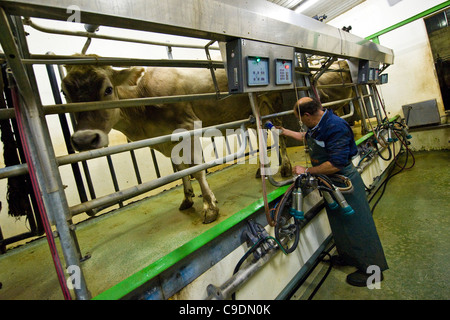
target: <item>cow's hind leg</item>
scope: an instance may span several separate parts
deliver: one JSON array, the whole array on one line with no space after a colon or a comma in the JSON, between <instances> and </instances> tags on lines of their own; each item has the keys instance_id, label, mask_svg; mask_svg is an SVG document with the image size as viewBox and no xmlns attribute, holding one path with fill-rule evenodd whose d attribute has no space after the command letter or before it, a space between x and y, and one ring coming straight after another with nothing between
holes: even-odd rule
<instances>
[{"instance_id":1,"label":"cow's hind leg","mask_svg":"<svg viewBox=\"0 0 450 320\"><path fill-rule=\"evenodd\" d=\"M261 115L266 114L271 114L276 112L282 110L282 106L283 102L280 95L276 94L276 95L267 96L263 96L259 97L259 107ZM292 174L292 167L287 153L286 146L286 136L278 136L278 146L280 154L280 171L282 177L290 177ZM279 118L275 118L271 120L275 126L283 126L282 120ZM256 175L257 178L260 178L260 168L258 168ZM274 149L277 150L277 148Z\"/></svg>"},{"instance_id":2,"label":"cow's hind leg","mask_svg":"<svg viewBox=\"0 0 450 320\"><path fill-rule=\"evenodd\" d=\"M282 178L283 177L288 177L292 176L292 166L289 158L287 152L286 141L286 137L284 136L280 136L279 139L280 156L281 160L280 169Z\"/></svg>"},{"instance_id":3,"label":"cow's hind leg","mask_svg":"<svg viewBox=\"0 0 450 320\"><path fill-rule=\"evenodd\" d=\"M206 178L206 174L204 170L193 174L199 183L201 189L203 200L204 208L203 206L204 219L203 223L207 224L212 222L216 220L219 214L219 209L217 205L217 201L208 183Z\"/></svg>"}]
</instances>

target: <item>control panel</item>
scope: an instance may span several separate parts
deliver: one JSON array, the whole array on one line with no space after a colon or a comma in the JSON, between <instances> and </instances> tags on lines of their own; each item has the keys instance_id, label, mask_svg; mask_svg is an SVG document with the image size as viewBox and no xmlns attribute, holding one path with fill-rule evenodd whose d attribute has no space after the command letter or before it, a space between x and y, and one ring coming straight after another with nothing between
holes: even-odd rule
<instances>
[{"instance_id":1,"label":"control panel","mask_svg":"<svg viewBox=\"0 0 450 320\"><path fill-rule=\"evenodd\" d=\"M293 79L294 75L293 71L294 63L294 48L278 45L243 39L237 39L226 43L228 85L230 93L239 93L288 89L293 89Z\"/></svg>"}]
</instances>

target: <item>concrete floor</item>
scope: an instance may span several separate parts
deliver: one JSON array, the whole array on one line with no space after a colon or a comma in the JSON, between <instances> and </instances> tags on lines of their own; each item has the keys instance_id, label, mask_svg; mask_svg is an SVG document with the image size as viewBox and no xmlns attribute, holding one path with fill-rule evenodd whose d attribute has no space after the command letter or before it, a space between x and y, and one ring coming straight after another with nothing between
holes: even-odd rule
<instances>
[{"instance_id":1,"label":"concrete floor","mask_svg":"<svg viewBox=\"0 0 450 320\"><path fill-rule=\"evenodd\" d=\"M314 297L315 300L336 299L361 300L402 299L408 300L413 299L425 300L432 299L450 299L450 278L448 274L450 267L450 208L449 204L450 194L450 151L442 151L420 152L414 153L416 162L414 167L395 176L389 181L386 192L374 211L374 218L390 269L384 272L384 280L380 285L380 289L359 288L348 285L345 280L347 275L356 269L352 267L334 267L325 281ZM321 263L322 269L313 282L312 288L318 283L328 268L328 264ZM294 298L307 299L311 292L311 288L300 297ZM370 206L376 202L375 198Z\"/></svg>"}]
</instances>

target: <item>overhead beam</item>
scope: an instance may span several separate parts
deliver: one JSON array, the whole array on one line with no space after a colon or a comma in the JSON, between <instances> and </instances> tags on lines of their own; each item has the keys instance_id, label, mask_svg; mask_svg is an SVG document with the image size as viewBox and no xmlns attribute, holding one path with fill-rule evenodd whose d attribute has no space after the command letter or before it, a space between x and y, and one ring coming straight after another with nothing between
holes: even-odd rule
<instances>
[{"instance_id":1,"label":"overhead beam","mask_svg":"<svg viewBox=\"0 0 450 320\"><path fill-rule=\"evenodd\" d=\"M387 48L295 12L264 0L245 1L237 0L218 1L212 0L141 0L131 1L109 0L86 1L80 0L0 0L0 4L8 14L62 20L72 20L79 17L77 22L155 32L223 41L239 38L248 39L293 47L298 51L317 54L329 55L346 58L359 58L389 64L393 64L393 51ZM80 8L79 15L74 15L74 8Z\"/></svg>"}]
</instances>

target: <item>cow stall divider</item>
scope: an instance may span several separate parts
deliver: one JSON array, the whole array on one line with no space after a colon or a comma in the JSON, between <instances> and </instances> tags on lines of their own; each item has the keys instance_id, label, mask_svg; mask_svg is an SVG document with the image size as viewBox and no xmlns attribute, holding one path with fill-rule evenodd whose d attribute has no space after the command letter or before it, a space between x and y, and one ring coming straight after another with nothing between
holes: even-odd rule
<instances>
[{"instance_id":1,"label":"cow stall divider","mask_svg":"<svg viewBox=\"0 0 450 320\"><path fill-rule=\"evenodd\" d=\"M151 182L141 183L137 186L116 192L110 195L94 199L71 207L67 205L61 180L58 174L58 166L73 164L82 161L146 147L170 140L173 135L132 142L125 145L115 146L58 157L53 152L44 118L50 114L60 114L104 108L132 107L153 103L172 103L180 101L193 101L197 100L226 98L229 93L216 92L209 94L133 99L104 103L93 103L59 104L42 106L36 94L37 90L32 65L37 64L53 65L90 64L120 66L157 66L209 68L214 79L213 69L224 67L222 62L209 60L202 61L174 60L129 59L101 57L78 57L51 55L33 55L28 52L20 18L14 17L14 27L9 15L1 8L2 25L6 25L9 32L3 33L0 39L5 52L4 57L13 71L19 90L20 100L24 107L17 106L16 112L20 111L18 119L25 122L30 121L29 125L24 125L24 130L31 133L25 135L34 151L29 153L28 165L24 164L0 170L0 176L5 177L23 174L29 171L36 178L35 182L42 192L35 191L43 201L49 220L46 224L49 244L54 247L49 225L56 224L57 234L63 246L63 251L67 265L80 265L80 253L77 247L74 226L67 222L72 216L84 212L94 212L99 208L103 208L142 193L196 171L202 170L244 156L248 142L248 134L241 130L241 145L238 152L203 164L198 167L177 172L169 177L161 177ZM368 101L374 94L368 93L354 84L342 84L339 86L352 86L356 91L356 97L323 104L325 107L344 102L360 101L360 110L369 120L371 113L369 106L373 105L376 114L376 100ZM295 95L307 91L309 95L313 95L314 85L310 79L312 74L307 64L303 64L303 68L296 68L297 74ZM220 129L240 127L250 124L253 120L244 119L241 121L215 126ZM82 283L81 289L75 288L75 296L79 299L86 299L90 297L86 284ZM65 297L70 298L64 284L60 262L57 267ZM274 115L262 116L261 120L279 116L292 115L292 110ZM0 113L0 118L14 118L13 109ZM185 133L179 137L199 134L210 128ZM19 33L20 45L16 45L12 31ZM350 113L343 117L349 117L356 111L352 103ZM305 54L299 54L299 60L306 61ZM59 258L54 254L55 265L58 265ZM317 76L328 70L325 66ZM95 38L91 32L84 36ZM212 44L212 40L207 46Z\"/></svg>"}]
</instances>

